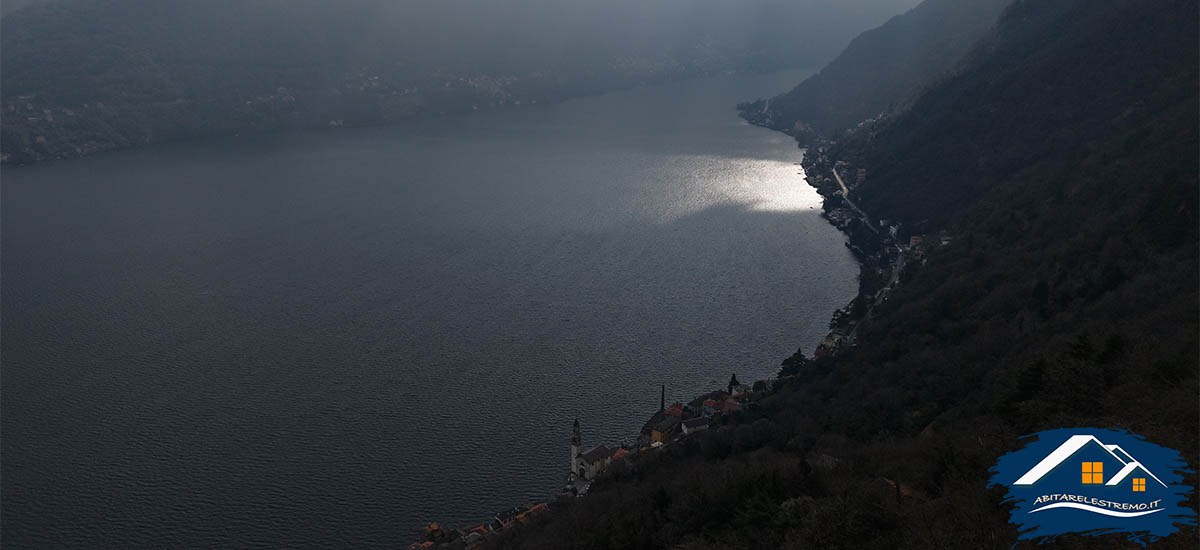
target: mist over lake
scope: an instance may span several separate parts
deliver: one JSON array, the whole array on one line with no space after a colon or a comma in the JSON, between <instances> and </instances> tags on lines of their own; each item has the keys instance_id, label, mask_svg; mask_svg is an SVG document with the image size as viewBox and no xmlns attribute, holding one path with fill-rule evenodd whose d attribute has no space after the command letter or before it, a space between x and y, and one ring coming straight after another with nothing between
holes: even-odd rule
<instances>
[{"instance_id":1,"label":"mist over lake","mask_svg":"<svg viewBox=\"0 0 1200 550\"><path fill-rule=\"evenodd\" d=\"M628 442L658 405L660 384L666 384L668 403L722 387L733 371L745 382L768 378L798 346L811 354L834 311L855 295L857 267L842 234L820 217L821 197L802 180L800 151L789 136L749 125L736 116L735 103L785 91L808 73L788 71L693 80L567 101L404 124L156 146L80 159L3 169L3 495L7 543L22 547L93 546L397 547L409 543L423 521L470 524L508 507L554 494L566 476L571 421L580 419L585 445Z\"/></svg>"}]
</instances>

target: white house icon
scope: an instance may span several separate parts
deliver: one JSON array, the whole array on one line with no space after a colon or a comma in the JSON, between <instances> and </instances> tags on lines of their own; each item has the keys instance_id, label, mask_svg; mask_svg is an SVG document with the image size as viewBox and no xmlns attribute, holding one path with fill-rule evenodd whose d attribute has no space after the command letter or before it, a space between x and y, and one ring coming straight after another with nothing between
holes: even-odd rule
<instances>
[{"instance_id":1,"label":"white house icon","mask_svg":"<svg viewBox=\"0 0 1200 550\"><path fill-rule=\"evenodd\" d=\"M1032 485L1089 443L1094 442L1105 450L1123 466L1104 486L1115 486L1119 484L1135 471L1140 469L1164 487L1169 487L1129 454L1117 445L1106 445L1093 436L1089 435L1076 435L1069 438L1051 453L1017 480L1013 485Z\"/></svg>"}]
</instances>

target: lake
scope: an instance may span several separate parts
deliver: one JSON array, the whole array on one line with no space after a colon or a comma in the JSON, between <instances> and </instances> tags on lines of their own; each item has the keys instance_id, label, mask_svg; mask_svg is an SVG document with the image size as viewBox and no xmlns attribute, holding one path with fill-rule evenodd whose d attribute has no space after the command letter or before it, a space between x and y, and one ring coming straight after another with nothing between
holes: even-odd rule
<instances>
[{"instance_id":1,"label":"lake","mask_svg":"<svg viewBox=\"0 0 1200 550\"><path fill-rule=\"evenodd\" d=\"M567 474L572 420L582 423L584 446L633 442L665 383L668 403L723 387L734 371L743 383L768 378L798 346L811 355L834 312L856 292L857 266L840 233L820 217L820 197L803 180L800 151L790 137L746 124L736 116L735 103L787 90L807 73L724 76L646 87L548 105L427 120L399 126L249 137L151 147L76 160L2 169L2 227L2 534L4 547L397 547L412 541L425 521L467 526L509 507L556 494Z\"/></svg>"}]
</instances>

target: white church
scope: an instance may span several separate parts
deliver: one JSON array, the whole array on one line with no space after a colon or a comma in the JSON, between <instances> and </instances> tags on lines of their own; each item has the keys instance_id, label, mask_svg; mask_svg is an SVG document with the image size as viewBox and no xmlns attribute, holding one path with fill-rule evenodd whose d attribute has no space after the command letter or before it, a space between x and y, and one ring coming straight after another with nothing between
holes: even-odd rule
<instances>
[{"instance_id":1,"label":"white church","mask_svg":"<svg viewBox=\"0 0 1200 550\"><path fill-rule=\"evenodd\" d=\"M573 425L573 435L571 441L571 473L581 480L589 480L593 478L610 463L613 451L602 445L595 446L585 452L581 452L581 428L577 418Z\"/></svg>"}]
</instances>

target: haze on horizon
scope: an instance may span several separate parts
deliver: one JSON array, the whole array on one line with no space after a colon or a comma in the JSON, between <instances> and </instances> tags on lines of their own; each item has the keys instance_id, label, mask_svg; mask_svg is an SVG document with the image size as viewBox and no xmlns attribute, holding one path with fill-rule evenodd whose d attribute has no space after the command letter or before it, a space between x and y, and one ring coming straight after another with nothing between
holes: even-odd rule
<instances>
[{"instance_id":1,"label":"haze on horizon","mask_svg":"<svg viewBox=\"0 0 1200 550\"><path fill-rule=\"evenodd\" d=\"M48 55L74 41L99 49L89 55L103 58L109 50L168 43L172 48L211 48L201 57L238 63L241 56L326 64L339 61L347 69L365 63L490 72L522 70L585 60L576 57L654 56L681 50L786 50L777 62L785 66L814 66L827 61L860 32L876 26L916 5L918 0L605 0L448 0L430 3L402 0L8 0L3 4L6 66L27 53L10 39L30 35ZM145 50L145 54L161 59L180 52ZM69 27L52 27L58 21Z\"/></svg>"},{"instance_id":2,"label":"haze on horizon","mask_svg":"<svg viewBox=\"0 0 1200 550\"><path fill-rule=\"evenodd\" d=\"M534 103L550 103L634 86L730 72L768 72L786 68L816 69L828 62L856 35L910 9L918 0L610 0L446 0L438 2L379 0L38 0L31 4L6 2L0 25L0 111L5 113L0 160L9 164L76 157L152 143L215 137L238 133L396 123L418 117Z\"/></svg>"}]
</instances>

